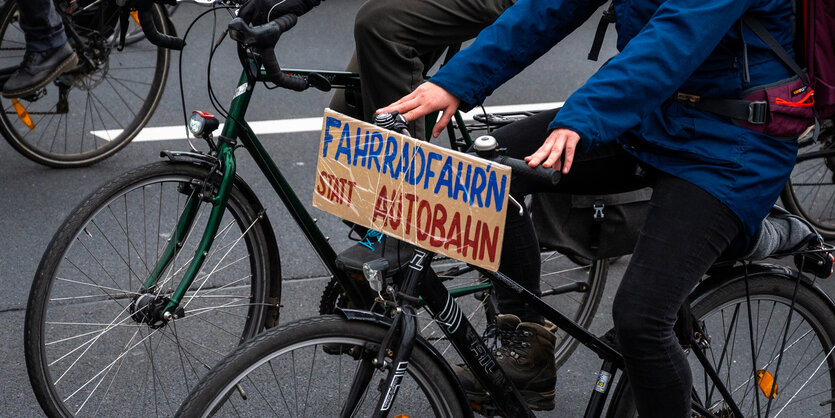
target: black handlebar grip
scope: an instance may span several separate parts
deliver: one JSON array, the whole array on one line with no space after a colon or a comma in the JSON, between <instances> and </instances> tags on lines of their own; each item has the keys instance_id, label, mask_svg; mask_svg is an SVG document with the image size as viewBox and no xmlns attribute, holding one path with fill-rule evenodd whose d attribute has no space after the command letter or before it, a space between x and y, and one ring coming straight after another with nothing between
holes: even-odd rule
<instances>
[{"instance_id":1,"label":"black handlebar grip","mask_svg":"<svg viewBox=\"0 0 835 418\"><path fill-rule=\"evenodd\" d=\"M182 39L177 37L164 34L158 31L154 22L152 9L148 8L143 10L138 10L138 18L143 32L148 41L157 46L168 49L178 50L182 50L185 45L185 41Z\"/></svg>"},{"instance_id":2,"label":"black handlebar grip","mask_svg":"<svg viewBox=\"0 0 835 418\"><path fill-rule=\"evenodd\" d=\"M530 167L525 161L509 157L502 155L494 157L495 162L511 167L513 176L521 178L547 186L555 186L561 181L561 172L557 169L545 167L540 165L536 167Z\"/></svg>"},{"instance_id":3,"label":"black handlebar grip","mask_svg":"<svg viewBox=\"0 0 835 418\"><path fill-rule=\"evenodd\" d=\"M287 14L281 16L273 21L277 23L279 27L281 33L283 33L295 26L297 22L298 17L293 14Z\"/></svg>"},{"instance_id":4,"label":"black handlebar grip","mask_svg":"<svg viewBox=\"0 0 835 418\"><path fill-rule=\"evenodd\" d=\"M274 50L270 48L261 51L262 63L265 69L268 81L270 81L281 87L296 91L305 91L309 86L307 79L299 77L291 76L284 74L281 70L276 58Z\"/></svg>"}]
</instances>

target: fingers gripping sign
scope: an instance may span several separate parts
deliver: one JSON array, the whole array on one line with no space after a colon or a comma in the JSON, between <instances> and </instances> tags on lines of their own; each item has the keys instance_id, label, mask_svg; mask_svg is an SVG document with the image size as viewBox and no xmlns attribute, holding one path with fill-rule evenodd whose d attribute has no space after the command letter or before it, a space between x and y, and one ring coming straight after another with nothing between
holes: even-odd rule
<instances>
[{"instance_id":1,"label":"fingers gripping sign","mask_svg":"<svg viewBox=\"0 0 835 418\"><path fill-rule=\"evenodd\" d=\"M552 167L555 169L561 169L563 174L567 174L572 165L576 148L580 138L579 134L569 129L555 129L550 134L541 147L535 152L524 159L530 167L535 167L541 164L545 167ZM564 152L564 160L560 159Z\"/></svg>"},{"instance_id":2,"label":"fingers gripping sign","mask_svg":"<svg viewBox=\"0 0 835 418\"><path fill-rule=\"evenodd\" d=\"M460 104L460 100L442 88L430 82L425 82L417 88L411 93L398 100L385 108L380 109L375 113L390 113L394 111L398 112L409 122L433 112L440 110L443 112L441 117L435 125L432 134L433 137L437 137L445 128L451 119Z\"/></svg>"}]
</instances>

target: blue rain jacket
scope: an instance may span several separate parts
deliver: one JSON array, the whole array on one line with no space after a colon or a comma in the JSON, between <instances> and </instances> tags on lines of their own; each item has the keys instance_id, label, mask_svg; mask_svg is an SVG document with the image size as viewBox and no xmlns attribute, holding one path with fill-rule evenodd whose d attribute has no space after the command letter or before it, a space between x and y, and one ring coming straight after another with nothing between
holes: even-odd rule
<instances>
[{"instance_id":1,"label":"blue rain jacket","mask_svg":"<svg viewBox=\"0 0 835 418\"><path fill-rule=\"evenodd\" d=\"M585 84L569 97L549 128L568 128L581 135L581 145L587 149L605 142L616 140L645 163L698 185L728 206L740 218L747 241L755 235L762 220L775 202L793 167L797 151L797 141L776 138L736 126L729 119L683 106L671 98L678 91L713 98L740 98L744 89L791 77L790 73L767 46L738 21L745 12L754 15L787 50L791 52L791 0L614 0L619 53L600 68ZM462 100L463 109L480 104L494 89L519 72L582 24L603 4L606 0L519 0L491 26L482 31L472 45L459 53L430 80ZM742 37L748 45L750 81L744 80Z\"/></svg>"}]
</instances>

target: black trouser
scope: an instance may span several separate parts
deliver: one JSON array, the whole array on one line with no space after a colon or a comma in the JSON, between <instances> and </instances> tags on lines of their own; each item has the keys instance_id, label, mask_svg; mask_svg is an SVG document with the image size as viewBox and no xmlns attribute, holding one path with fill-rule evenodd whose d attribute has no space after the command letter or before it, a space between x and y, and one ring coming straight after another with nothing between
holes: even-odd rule
<instances>
[{"instance_id":1,"label":"black trouser","mask_svg":"<svg viewBox=\"0 0 835 418\"><path fill-rule=\"evenodd\" d=\"M17 0L20 13L20 25L25 35L26 44L26 48L31 51L43 51L61 46L67 41L62 22L60 17L53 4L52 0Z\"/></svg>"},{"instance_id":2,"label":"black trouser","mask_svg":"<svg viewBox=\"0 0 835 418\"><path fill-rule=\"evenodd\" d=\"M677 313L690 291L709 268L727 248L741 230L741 224L735 214L713 196L691 183L663 173L652 173L651 183L654 189L649 212L636 246L613 303L613 319L639 412L642 417L689 417L692 380L688 363L673 331ZM579 150L570 173L565 176L555 191L578 194L597 194L621 192L646 186L649 178L635 176L636 160L615 144L605 145L585 154ZM534 229L529 215L519 216L517 211L508 210L500 271L533 292L539 292L539 253ZM546 128L556 111L551 111L524 120L496 131L494 135L512 156L520 158L530 154L540 146L547 134ZM524 304L513 301L511 296L497 289L500 312L518 314L523 320L541 322L543 318ZM535 191L518 189L511 192L517 195Z\"/></svg>"},{"instance_id":3,"label":"black trouser","mask_svg":"<svg viewBox=\"0 0 835 418\"><path fill-rule=\"evenodd\" d=\"M482 30L498 18L504 10L512 5L516 0L367 0L357 14L354 29L356 48L346 71L359 72L361 77L363 109L351 108L348 104L344 90L337 91L329 107L333 109L359 119L370 120L375 110L390 104L411 92L425 80L427 72L442 55L447 47L473 38ZM425 134L424 119L420 118L408 124L413 137L424 139Z\"/></svg>"}]
</instances>

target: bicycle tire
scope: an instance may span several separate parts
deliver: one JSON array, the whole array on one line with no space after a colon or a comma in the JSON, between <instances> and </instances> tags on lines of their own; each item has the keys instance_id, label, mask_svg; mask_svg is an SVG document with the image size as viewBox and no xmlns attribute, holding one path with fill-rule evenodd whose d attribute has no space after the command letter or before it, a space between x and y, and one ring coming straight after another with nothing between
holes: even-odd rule
<instances>
[{"instance_id":1,"label":"bicycle tire","mask_svg":"<svg viewBox=\"0 0 835 418\"><path fill-rule=\"evenodd\" d=\"M575 266L569 258L554 251L542 251L542 291L575 282L583 283L587 290L551 296L543 296L544 300L585 328L589 327L593 320L604 291L608 270L609 260L595 260L588 266ZM330 279L320 299L320 314L334 314L337 308L357 308L347 298L337 279ZM477 297L488 297L468 309L462 308L477 330L486 328L486 324L496 322L491 309L484 309L491 301L492 293L486 295L476 294ZM568 336L565 332L558 330L555 351L555 362L558 368L564 364L579 344L577 340ZM469 274L468 278L456 279L448 282L450 287L472 285L480 279ZM423 333L428 341L444 341L438 328ZM447 347L438 349L444 353L448 352ZM438 262L432 262L436 269ZM475 312L483 309L483 314ZM581 271L585 278L577 273ZM463 283L457 283L463 280L469 280ZM462 304L461 297L457 303ZM564 274L557 278L558 273Z\"/></svg>"},{"instance_id":2,"label":"bicycle tire","mask_svg":"<svg viewBox=\"0 0 835 418\"><path fill-rule=\"evenodd\" d=\"M19 99L17 104L25 109L31 119L31 129L17 112L13 103L6 99L0 109L0 132L15 150L35 162L55 168L71 168L87 166L108 158L130 143L151 118L162 97L170 66L170 53L167 49L154 46L146 41L128 46L120 52L115 49L118 36L110 24L117 11L109 2L102 2L89 10L101 10L102 20L108 22L95 30L88 27L84 23L92 20L83 10L72 12L82 14L71 17L74 28L87 44L82 52L71 36L70 41L79 56L80 64L39 91L45 95L35 100ZM0 67L20 65L25 42L17 18L17 1L8 1L0 11ZM167 22L164 8L156 4L152 8L155 22L162 32L170 35L174 29ZM85 54L90 56L89 60L82 58Z\"/></svg>"},{"instance_id":3,"label":"bicycle tire","mask_svg":"<svg viewBox=\"0 0 835 418\"><path fill-rule=\"evenodd\" d=\"M835 201L832 197L835 193L835 156L818 155L814 154L823 151L831 151L835 146L835 130L827 123L816 141L809 139L800 142L796 164L781 194L781 200L788 211L809 221L825 239L835 239Z\"/></svg>"},{"instance_id":4,"label":"bicycle tire","mask_svg":"<svg viewBox=\"0 0 835 418\"><path fill-rule=\"evenodd\" d=\"M184 316L155 329L131 316L130 305L136 301L141 287L172 234L187 196L200 192L187 186L205 181L214 168L187 163L160 162L135 169L105 184L82 202L67 218L50 243L38 267L30 293L26 312L24 341L27 369L35 395L47 416L115 415L171 415L205 370L242 342L261 331L267 319L277 321L280 296L280 266L272 229L260 203L238 182L232 187L225 216L200 272L182 301ZM193 226L181 249L150 294L154 296L170 296L193 255L211 204L205 203L198 210ZM209 180L215 188L220 182L214 177Z\"/></svg>"},{"instance_id":5,"label":"bicycle tire","mask_svg":"<svg viewBox=\"0 0 835 418\"><path fill-rule=\"evenodd\" d=\"M388 332L387 328L373 323L349 321L338 315L330 315L300 320L270 330L241 346L217 365L206 375L183 403L175 416L182 417L204 417L212 414L225 416L224 407L233 408L235 413L244 416L294 416L293 411L299 412L299 396L292 397L284 393L280 380L295 390L306 383L315 387L307 386L301 417L308 411L314 416L336 416L342 405L341 399L353 381L354 366L350 365L334 368L323 366L315 367L317 354L322 353L322 361L338 359L341 366L343 360L375 352ZM433 412L440 417L457 417L466 415L467 403L455 396L457 382L451 382L435 358L417 343L412 352L407 371L390 415L423 416ZM369 390L363 397L363 406L374 408L376 402ZM306 358L311 352L312 358L309 374L297 359ZM422 400L408 398L416 393L417 389L426 394L425 403L414 404ZM285 369L293 374L293 381L280 379L278 372ZM335 408L330 414L317 409L310 411L308 401L318 402L313 408ZM341 353L325 353L324 345L338 349ZM371 416L365 408L354 416ZM373 377L368 387L376 387L377 379ZM289 351L291 359L278 358ZM256 405L255 401L265 401L269 406ZM327 372L326 379L314 372ZM269 399L278 404L283 400L284 405L270 404ZM240 396L242 392L248 394L245 400ZM400 410L407 407L414 408L408 411ZM270 370L260 369L267 364ZM343 382L348 384L343 392ZM335 382L339 389L332 389Z\"/></svg>"},{"instance_id":6,"label":"bicycle tire","mask_svg":"<svg viewBox=\"0 0 835 418\"><path fill-rule=\"evenodd\" d=\"M777 382L777 397L772 400L769 417L785 408L785 416L814 416L835 415L835 408L830 401L835 397L835 360L832 356L832 351L835 346L835 314L826 300L805 286L798 287L791 328L793 328L783 353L776 353L782 344L780 339L787 315L776 321L775 329L761 328L761 311L769 310L768 322L772 319L778 302L783 304L786 312L793 296L795 282L784 277L768 276L749 280L751 298L757 301L757 307L752 309L754 328L758 334L766 335L773 331L780 331L772 347L767 347L764 339L754 344L758 355L765 349L771 351L767 362L757 364L773 375ZM729 348L725 353L733 353L733 346L741 352L739 360L731 360L723 352L723 348L728 347L727 329L710 331L711 323L715 325L720 311L723 320L728 318L727 311L732 305L738 314L737 321L748 330L745 280L737 280L721 287L693 303L691 312L702 321L707 321L706 328L711 337L710 349L704 351L723 380L723 384L736 395L744 387L743 396L733 396L744 416L759 416L768 408L766 392L754 386L750 341L743 342L741 347L736 347L735 333ZM710 390L700 364L690 355L691 367L693 371L694 390L706 404L715 403L709 410L719 416L731 416L730 411L715 390L711 397L705 396ZM626 379L622 378L617 385L625 385L623 394L607 416L620 418L637 416L637 410ZM785 369L793 365L798 354L804 359L815 353L814 347L810 355L808 350L819 343L824 357L815 356L808 363L811 367L803 374L785 376ZM775 355L783 358L781 368L775 372ZM713 354L718 354L726 359L722 368ZM808 330L799 328L804 323L798 321L798 317L809 324ZM808 388L812 393L797 394L801 391ZM755 398L760 400L759 415ZM805 339L810 343L804 347ZM811 376L805 376L811 370ZM792 402L801 398L796 404Z\"/></svg>"}]
</instances>

